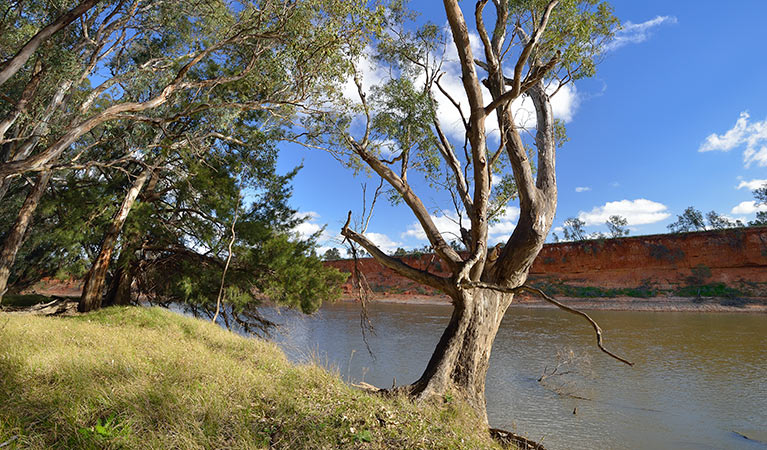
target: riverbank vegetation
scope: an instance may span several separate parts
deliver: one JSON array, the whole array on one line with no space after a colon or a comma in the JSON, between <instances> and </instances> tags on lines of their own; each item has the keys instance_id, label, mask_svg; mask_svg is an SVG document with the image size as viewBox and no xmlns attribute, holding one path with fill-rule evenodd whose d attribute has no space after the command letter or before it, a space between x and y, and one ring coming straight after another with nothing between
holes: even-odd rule
<instances>
[{"instance_id":1,"label":"riverbank vegetation","mask_svg":"<svg viewBox=\"0 0 767 450\"><path fill-rule=\"evenodd\" d=\"M278 144L302 103L337 90L350 73L343 60L360 52L376 12L360 2L325 0L232 3L215 0L21 2L6 8L0 18L0 297L18 293L45 277L85 280L78 308L82 313L105 306L130 304L140 298L155 304L184 303L200 316L212 317L220 310L223 323L256 329L266 326L255 307L265 298L309 313L338 295L342 274L324 267L314 252L316 236L298 235L294 230L305 220L290 205L291 183L300 168L277 171Z\"/></svg>"},{"instance_id":2,"label":"riverbank vegetation","mask_svg":"<svg viewBox=\"0 0 767 450\"><path fill-rule=\"evenodd\" d=\"M205 321L184 317L161 308L115 307L72 317L46 317L0 313L0 444L8 442L10 448L321 448L410 449L452 448L457 449L498 448L483 427L477 427L473 411L450 395L428 403L415 404L403 396L387 397L370 394L350 387L335 374L316 365L291 365L276 345L257 339L246 339Z\"/></svg>"}]
</instances>

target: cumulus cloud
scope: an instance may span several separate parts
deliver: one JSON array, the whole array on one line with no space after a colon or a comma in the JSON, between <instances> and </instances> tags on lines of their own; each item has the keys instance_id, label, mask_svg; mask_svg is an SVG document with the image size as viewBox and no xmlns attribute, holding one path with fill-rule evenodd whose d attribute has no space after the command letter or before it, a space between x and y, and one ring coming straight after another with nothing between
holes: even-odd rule
<instances>
[{"instance_id":1,"label":"cumulus cloud","mask_svg":"<svg viewBox=\"0 0 767 450\"><path fill-rule=\"evenodd\" d=\"M448 242L454 240L460 240L460 229L458 217L455 213L445 210L439 215L429 215L439 231ZM427 240L426 234L421 227L420 223L414 221L402 235L403 238L410 237L423 241ZM462 217L463 223L467 223L469 219Z\"/></svg>"},{"instance_id":2,"label":"cumulus cloud","mask_svg":"<svg viewBox=\"0 0 767 450\"><path fill-rule=\"evenodd\" d=\"M368 232L364 235L372 242L381 250L385 253L391 253L395 251L398 247L403 246L401 242L394 241L385 234L372 232Z\"/></svg>"},{"instance_id":3,"label":"cumulus cloud","mask_svg":"<svg viewBox=\"0 0 767 450\"><path fill-rule=\"evenodd\" d=\"M323 229L317 241L319 245L318 250L321 254L331 247L342 248L340 244L342 237L338 234L329 233L326 227L323 231L325 225L317 222L321 216L312 210L307 212L297 212L295 218L306 218L306 220L294 227L292 231L301 239L308 239L316 233Z\"/></svg>"},{"instance_id":4,"label":"cumulus cloud","mask_svg":"<svg viewBox=\"0 0 767 450\"><path fill-rule=\"evenodd\" d=\"M498 221L490 225L488 231L488 244L492 245L506 242L514 230L518 221L520 210L516 207L506 207L505 213L497 219Z\"/></svg>"},{"instance_id":5,"label":"cumulus cloud","mask_svg":"<svg viewBox=\"0 0 767 450\"><path fill-rule=\"evenodd\" d=\"M745 201L740 203L731 210L731 214L752 214L756 212L762 212L767 211L767 205L763 204L757 205L755 201Z\"/></svg>"},{"instance_id":6,"label":"cumulus cloud","mask_svg":"<svg viewBox=\"0 0 767 450\"><path fill-rule=\"evenodd\" d=\"M575 191L579 193L584 192L591 191L591 187L577 187L576 186Z\"/></svg>"},{"instance_id":7,"label":"cumulus cloud","mask_svg":"<svg viewBox=\"0 0 767 450\"><path fill-rule=\"evenodd\" d=\"M670 214L667 207L663 204L645 199L629 200L625 199L620 201L608 202L601 206L595 207L589 212L580 211L577 217L586 223L586 225L603 225L611 215L618 215L626 218L630 225L640 225L654 223L668 218Z\"/></svg>"},{"instance_id":8,"label":"cumulus cloud","mask_svg":"<svg viewBox=\"0 0 767 450\"><path fill-rule=\"evenodd\" d=\"M737 187L737 189L747 188L749 190L755 190L767 185L767 179L755 179L748 181L742 180Z\"/></svg>"},{"instance_id":9,"label":"cumulus cloud","mask_svg":"<svg viewBox=\"0 0 767 450\"><path fill-rule=\"evenodd\" d=\"M513 231L519 216L519 207L508 206L502 216L498 217L496 221L490 225L488 229L489 241L491 244L504 241L508 238ZM438 215L430 215L431 219L446 241L460 240L460 230L458 216L453 212L445 210ZM418 222L413 222L402 235L403 238L409 237L424 241L428 240L425 233ZM461 221L467 229L470 223L469 219L464 216Z\"/></svg>"},{"instance_id":10,"label":"cumulus cloud","mask_svg":"<svg viewBox=\"0 0 767 450\"><path fill-rule=\"evenodd\" d=\"M645 41L652 35L652 30L663 24L677 24L677 19L673 16L656 16L655 18L639 23L634 23L630 21L625 22L616 33L614 39L606 48L607 51L615 50L626 45L640 43Z\"/></svg>"},{"instance_id":11,"label":"cumulus cloud","mask_svg":"<svg viewBox=\"0 0 767 450\"><path fill-rule=\"evenodd\" d=\"M760 167L767 167L767 119L757 122L749 122L750 116L747 112L742 112L739 117L734 126L723 134L720 135L713 133L707 137L703 144L699 148L699 152L718 151L728 152L736 148L743 147L743 158L745 166L748 167L753 163L757 163Z\"/></svg>"}]
</instances>

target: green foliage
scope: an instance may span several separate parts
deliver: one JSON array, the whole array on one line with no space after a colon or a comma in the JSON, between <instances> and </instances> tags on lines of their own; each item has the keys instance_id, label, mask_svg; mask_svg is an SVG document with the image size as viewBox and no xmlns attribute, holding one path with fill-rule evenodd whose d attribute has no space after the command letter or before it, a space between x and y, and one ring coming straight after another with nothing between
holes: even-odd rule
<instances>
[{"instance_id":1,"label":"green foliage","mask_svg":"<svg viewBox=\"0 0 767 450\"><path fill-rule=\"evenodd\" d=\"M574 298L614 298L619 297L650 298L659 295L659 290L646 283L636 287L622 288L606 288L595 286L579 286L562 283L534 282L534 286L550 294Z\"/></svg>"},{"instance_id":2,"label":"green foliage","mask_svg":"<svg viewBox=\"0 0 767 450\"><path fill-rule=\"evenodd\" d=\"M559 51L559 61L552 75L566 73L575 80L594 75L596 66L607 45L620 25L618 19L613 14L613 7L606 2L599 0L566 0L560 1L553 11L548 25L542 37L540 46L533 58L542 61L548 61ZM510 24L519 23L526 31L536 25L549 1L545 0L522 0L510 2Z\"/></svg>"},{"instance_id":3,"label":"green foliage","mask_svg":"<svg viewBox=\"0 0 767 450\"><path fill-rule=\"evenodd\" d=\"M723 283L709 283L711 284L695 285L691 285L680 287L674 290L674 294L683 297L710 297L733 298L744 296L744 293L737 289L729 287Z\"/></svg>"},{"instance_id":4,"label":"green foliage","mask_svg":"<svg viewBox=\"0 0 767 450\"><path fill-rule=\"evenodd\" d=\"M341 254L338 248L332 247L334 248L330 248L323 254L322 259L326 261L331 261L343 259L342 258Z\"/></svg>"},{"instance_id":5,"label":"green foliage","mask_svg":"<svg viewBox=\"0 0 767 450\"><path fill-rule=\"evenodd\" d=\"M695 231L704 231L706 228L702 213L691 206L686 208L683 214L677 216L677 221L667 226L671 233L679 233Z\"/></svg>"},{"instance_id":6,"label":"green foliage","mask_svg":"<svg viewBox=\"0 0 767 450\"><path fill-rule=\"evenodd\" d=\"M739 228L745 226L741 220L737 220L733 221L724 216L720 215L713 210L706 214L706 218L709 224L709 228L713 230L719 230L733 228Z\"/></svg>"},{"instance_id":7,"label":"green foliage","mask_svg":"<svg viewBox=\"0 0 767 450\"><path fill-rule=\"evenodd\" d=\"M583 228L585 226L585 222L576 217L572 217L565 220L563 227L564 240L569 241L580 241L585 240L588 238Z\"/></svg>"},{"instance_id":8,"label":"green foliage","mask_svg":"<svg viewBox=\"0 0 767 450\"><path fill-rule=\"evenodd\" d=\"M756 206L767 205L767 183L761 187L753 191ZM751 226L767 226L767 211L757 211L755 220L749 222L748 225Z\"/></svg>"},{"instance_id":9,"label":"green foliage","mask_svg":"<svg viewBox=\"0 0 767 450\"><path fill-rule=\"evenodd\" d=\"M617 238L627 236L629 235L628 222L624 217L617 215L611 215L606 222L611 238Z\"/></svg>"},{"instance_id":10,"label":"green foliage","mask_svg":"<svg viewBox=\"0 0 767 450\"><path fill-rule=\"evenodd\" d=\"M80 138L58 158L62 164L77 160L79 167L63 167L51 183L51 194L43 199L13 271L13 289L18 290L46 276L83 278L100 250L102 239L133 180L149 165L153 174L131 211L118 242L109 276L116 281L118 272L136 280L137 294L161 305L180 301L199 314L208 314L215 305L232 226L236 221L232 268L225 281L225 322L264 325L254 309L264 298L309 312L338 296L342 274L324 267L314 253L315 239L301 240L291 232L300 221L288 205L291 180L298 170L282 175L276 173L277 141L285 136L283 126L290 123L299 105L339 92L351 68L346 62L365 47L368 34L380 20L378 9L359 1L325 0L232 3L215 0L135 2L102 1L76 26L54 36L3 89L8 98L18 99L30 80L35 65L41 66L41 82L27 113L13 125L13 134L41 136L24 142L41 151L68 131L69 127L121 103L145 102L176 86L167 101L135 115L124 114L102 123ZM9 6L0 20L0 56L4 59L36 31L72 6L74 2L32 2ZM23 177L14 179L0 215L0 237L12 221L27 191ZM3 147L2 162L22 151L15 143ZM65 95L63 106L48 108L59 86ZM0 116L5 117L13 103L0 101ZM33 132L42 121L51 126ZM51 119L41 120L50 108Z\"/></svg>"}]
</instances>

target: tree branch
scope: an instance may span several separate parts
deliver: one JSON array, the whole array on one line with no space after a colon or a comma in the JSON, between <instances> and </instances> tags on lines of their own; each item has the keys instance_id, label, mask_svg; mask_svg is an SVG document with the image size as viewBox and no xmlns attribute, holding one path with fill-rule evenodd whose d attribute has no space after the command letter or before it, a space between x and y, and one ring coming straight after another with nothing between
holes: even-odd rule
<instances>
[{"instance_id":1,"label":"tree branch","mask_svg":"<svg viewBox=\"0 0 767 450\"><path fill-rule=\"evenodd\" d=\"M512 89L494 100L484 109L485 114L489 114L498 107L515 99L523 93L523 86L522 72L532 51L537 44L546 27L553 8L557 5L559 0L551 0L547 5L538 27L534 31L532 35L523 49L515 65L514 74L511 85ZM555 64L555 56L546 66ZM535 69L531 69L531 73L527 75L532 75ZM542 78L545 72L541 72L540 77Z\"/></svg>"},{"instance_id":2,"label":"tree branch","mask_svg":"<svg viewBox=\"0 0 767 450\"><path fill-rule=\"evenodd\" d=\"M9 60L4 63L1 71L0 69L0 85L2 85L12 77L26 62L34 53L39 46L46 40L54 34L67 26L99 2L99 0L85 0L74 8L60 17L54 22L46 26L36 34Z\"/></svg>"},{"instance_id":3,"label":"tree branch","mask_svg":"<svg viewBox=\"0 0 767 450\"><path fill-rule=\"evenodd\" d=\"M364 236L349 228L351 220L351 211L349 211L347 220L341 231L341 235L355 242L361 246L382 265L412 280L432 287L440 291L448 294L452 292L454 288L448 280L423 270L417 269L406 264L398 259L385 254L377 246Z\"/></svg>"},{"instance_id":4,"label":"tree branch","mask_svg":"<svg viewBox=\"0 0 767 450\"><path fill-rule=\"evenodd\" d=\"M409 185L405 182L395 173L350 136L346 135L347 141L354 152L372 169L389 183L403 198L421 225L426 235L435 251L452 269L462 262L459 254L450 247L441 235L421 200L412 190Z\"/></svg>"}]
</instances>

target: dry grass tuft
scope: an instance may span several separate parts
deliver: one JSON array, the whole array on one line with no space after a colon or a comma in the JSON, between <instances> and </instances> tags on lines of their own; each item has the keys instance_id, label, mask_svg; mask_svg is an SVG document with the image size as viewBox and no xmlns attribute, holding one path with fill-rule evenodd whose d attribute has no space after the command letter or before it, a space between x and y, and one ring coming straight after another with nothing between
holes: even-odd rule
<instances>
[{"instance_id":1,"label":"dry grass tuft","mask_svg":"<svg viewBox=\"0 0 767 450\"><path fill-rule=\"evenodd\" d=\"M6 448L276 448L315 449L358 448L365 449L498 448L477 425L470 410L456 401L417 406L405 398L384 398L359 391L344 384L338 377L315 365L293 366L275 344L241 337L203 321L187 318L160 308L118 307L76 317L53 318L0 314L0 385L0 445L12 439Z\"/></svg>"}]
</instances>

